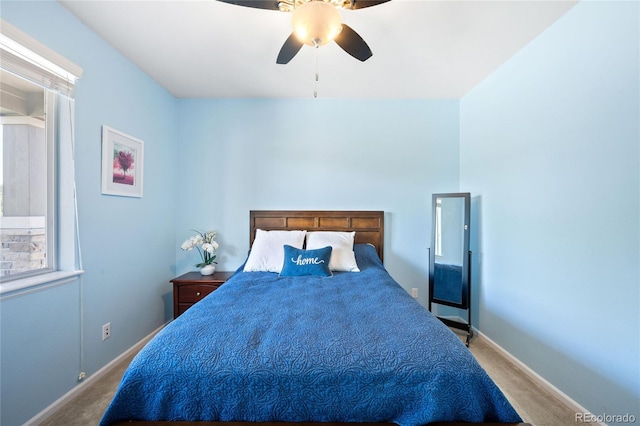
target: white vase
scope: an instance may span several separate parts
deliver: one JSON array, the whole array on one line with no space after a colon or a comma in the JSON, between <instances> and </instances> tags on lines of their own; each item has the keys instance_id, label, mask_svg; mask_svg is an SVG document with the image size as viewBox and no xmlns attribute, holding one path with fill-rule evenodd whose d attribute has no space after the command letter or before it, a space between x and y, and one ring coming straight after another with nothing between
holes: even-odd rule
<instances>
[{"instance_id":1,"label":"white vase","mask_svg":"<svg viewBox=\"0 0 640 426\"><path fill-rule=\"evenodd\" d=\"M212 275L215 271L215 265L211 264L210 265L206 265L200 269L201 276L202 275Z\"/></svg>"}]
</instances>

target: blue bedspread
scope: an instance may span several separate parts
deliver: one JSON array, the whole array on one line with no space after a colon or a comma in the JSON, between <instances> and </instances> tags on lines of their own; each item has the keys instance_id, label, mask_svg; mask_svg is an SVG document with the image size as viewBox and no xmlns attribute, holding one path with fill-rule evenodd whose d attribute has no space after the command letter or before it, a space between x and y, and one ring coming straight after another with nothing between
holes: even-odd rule
<instances>
[{"instance_id":1,"label":"blue bedspread","mask_svg":"<svg viewBox=\"0 0 640 426\"><path fill-rule=\"evenodd\" d=\"M518 422L522 420L462 342L436 318L412 298L386 272L372 247L356 244L356 257L361 273L335 273L333 277L279 277L277 273L238 272L221 287L164 328L133 360L101 422L103 426L122 419L211 421L364 422L394 422L403 426L420 425L435 421L500 422Z\"/></svg>"},{"instance_id":2,"label":"blue bedspread","mask_svg":"<svg viewBox=\"0 0 640 426\"><path fill-rule=\"evenodd\" d=\"M434 265L434 285L433 294L434 298L443 301L447 301L462 304L467 301L464 293L467 291L467 287L462 285L462 266L436 263Z\"/></svg>"}]
</instances>

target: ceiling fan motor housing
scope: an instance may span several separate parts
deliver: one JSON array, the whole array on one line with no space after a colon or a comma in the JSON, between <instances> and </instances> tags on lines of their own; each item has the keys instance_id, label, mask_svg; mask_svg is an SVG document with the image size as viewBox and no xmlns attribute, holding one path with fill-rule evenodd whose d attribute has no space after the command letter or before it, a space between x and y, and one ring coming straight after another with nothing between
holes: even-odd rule
<instances>
[{"instance_id":1,"label":"ceiling fan motor housing","mask_svg":"<svg viewBox=\"0 0 640 426\"><path fill-rule=\"evenodd\" d=\"M342 24L341 15L338 9L332 5L323 1L309 1L294 9L292 19L292 26L297 38L303 43L312 46L321 46L326 44L335 39L342 29Z\"/></svg>"}]
</instances>

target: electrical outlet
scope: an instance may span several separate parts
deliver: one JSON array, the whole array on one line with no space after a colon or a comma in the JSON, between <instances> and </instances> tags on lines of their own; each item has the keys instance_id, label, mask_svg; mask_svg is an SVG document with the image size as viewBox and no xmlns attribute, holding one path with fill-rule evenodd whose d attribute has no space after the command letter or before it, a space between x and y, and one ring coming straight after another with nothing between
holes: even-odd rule
<instances>
[{"instance_id":1,"label":"electrical outlet","mask_svg":"<svg viewBox=\"0 0 640 426\"><path fill-rule=\"evenodd\" d=\"M111 337L111 326L110 322L105 324L102 327L102 339L103 341Z\"/></svg>"},{"instance_id":2,"label":"electrical outlet","mask_svg":"<svg viewBox=\"0 0 640 426\"><path fill-rule=\"evenodd\" d=\"M411 294L413 298L418 298L418 288L412 288Z\"/></svg>"}]
</instances>

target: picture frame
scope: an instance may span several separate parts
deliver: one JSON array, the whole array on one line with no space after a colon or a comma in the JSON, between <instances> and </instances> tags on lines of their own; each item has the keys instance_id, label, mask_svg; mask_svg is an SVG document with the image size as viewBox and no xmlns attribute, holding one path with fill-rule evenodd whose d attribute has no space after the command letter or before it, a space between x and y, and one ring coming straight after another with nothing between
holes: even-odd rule
<instances>
[{"instance_id":1,"label":"picture frame","mask_svg":"<svg viewBox=\"0 0 640 426\"><path fill-rule=\"evenodd\" d=\"M110 127L103 124L102 129L102 194L141 198L143 193L144 141Z\"/></svg>"}]
</instances>

